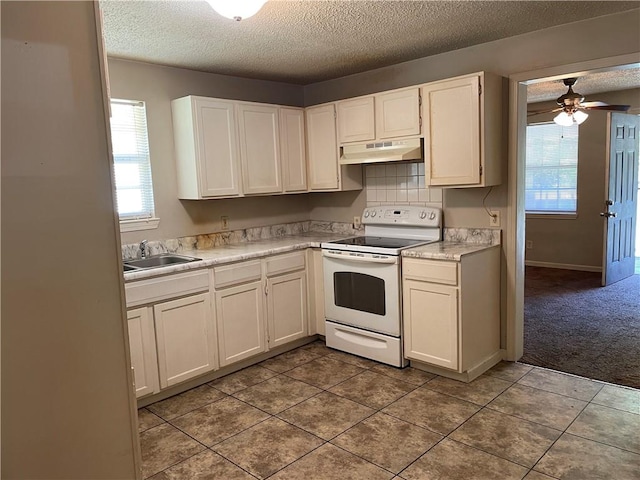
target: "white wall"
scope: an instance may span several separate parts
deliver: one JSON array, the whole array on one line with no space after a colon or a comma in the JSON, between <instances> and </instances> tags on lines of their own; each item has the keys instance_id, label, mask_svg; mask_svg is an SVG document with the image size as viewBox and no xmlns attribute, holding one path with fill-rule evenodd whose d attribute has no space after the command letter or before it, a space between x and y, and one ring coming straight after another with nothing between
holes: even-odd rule
<instances>
[{"instance_id":1,"label":"white wall","mask_svg":"<svg viewBox=\"0 0 640 480\"><path fill-rule=\"evenodd\" d=\"M134 452L137 448L136 420L127 349L118 236L115 218L93 2L1 2L2 22L2 407L2 478L13 479L132 479L136 476Z\"/></svg>"},{"instance_id":2,"label":"white wall","mask_svg":"<svg viewBox=\"0 0 640 480\"><path fill-rule=\"evenodd\" d=\"M607 112L591 110L588 118L579 128L578 155L577 218L569 219L551 219L529 218L526 222L526 240L533 242L533 248L526 250L526 260L552 264L571 265L577 268L588 267L593 270L601 269L603 257L603 238L604 220L598 214L604 211L607 151ZM588 95L587 101L592 99L612 104L623 104L630 105L635 109L640 108L640 89L628 90ZM548 108L555 108L555 101L528 105L528 109L533 111ZM554 114L528 117L530 122L552 121ZM578 83L574 89L580 91ZM564 88L558 95L565 92Z\"/></svg>"},{"instance_id":3,"label":"white wall","mask_svg":"<svg viewBox=\"0 0 640 480\"><path fill-rule=\"evenodd\" d=\"M147 111L148 131L156 213L160 220L159 229L122 234L122 243L135 243L145 238L155 240L220 231L220 215L229 216L229 226L232 230L250 227L309 220L308 196L304 195L290 195L194 201L178 200L172 124L170 101L188 95L195 95L297 106L302 106L302 86L247 79L110 58L109 63L109 74L112 98L119 98L145 101Z\"/></svg>"}]
</instances>

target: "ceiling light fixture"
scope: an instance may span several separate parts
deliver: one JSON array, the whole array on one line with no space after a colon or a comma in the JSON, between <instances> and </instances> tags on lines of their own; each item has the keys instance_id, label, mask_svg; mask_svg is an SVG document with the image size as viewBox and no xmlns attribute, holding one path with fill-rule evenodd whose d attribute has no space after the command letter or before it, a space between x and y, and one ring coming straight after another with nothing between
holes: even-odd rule
<instances>
[{"instance_id":1,"label":"ceiling light fixture","mask_svg":"<svg viewBox=\"0 0 640 480\"><path fill-rule=\"evenodd\" d=\"M579 125L583 123L587 119L589 115L581 110L570 111L563 110L554 118L554 122L559 125L567 127L573 125L574 122Z\"/></svg>"},{"instance_id":2,"label":"ceiling light fixture","mask_svg":"<svg viewBox=\"0 0 640 480\"><path fill-rule=\"evenodd\" d=\"M209 5L219 14L227 18L239 21L250 17L256 14L268 0L206 0Z\"/></svg>"}]
</instances>

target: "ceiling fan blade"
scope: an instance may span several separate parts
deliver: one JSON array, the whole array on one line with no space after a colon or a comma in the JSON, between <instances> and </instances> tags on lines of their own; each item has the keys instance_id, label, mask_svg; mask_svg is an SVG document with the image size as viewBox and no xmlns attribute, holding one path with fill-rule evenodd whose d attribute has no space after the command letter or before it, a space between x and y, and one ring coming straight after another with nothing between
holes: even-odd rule
<instances>
[{"instance_id":1,"label":"ceiling fan blade","mask_svg":"<svg viewBox=\"0 0 640 480\"><path fill-rule=\"evenodd\" d=\"M531 111L532 112L527 112L527 116L531 116L540 114L549 113L554 113L563 110L563 108L555 108L555 109L548 110L550 109Z\"/></svg>"},{"instance_id":2,"label":"ceiling fan blade","mask_svg":"<svg viewBox=\"0 0 640 480\"><path fill-rule=\"evenodd\" d=\"M609 104L599 101L592 101L588 102L582 102L579 107L588 108L595 107L608 106Z\"/></svg>"},{"instance_id":3,"label":"ceiling fan blade","mask_svg":"<svg viewBox=\"0 0 640 480\"><path fill-rule=\"evenodd\" d=\"M630 108L630 105L615 105L603 104L603 102L585 102L579 107L588 110L594 110L615 111L627 112ZM602 105L589 105L594 104L600 104Z\"/></svg>"}]
</instances>

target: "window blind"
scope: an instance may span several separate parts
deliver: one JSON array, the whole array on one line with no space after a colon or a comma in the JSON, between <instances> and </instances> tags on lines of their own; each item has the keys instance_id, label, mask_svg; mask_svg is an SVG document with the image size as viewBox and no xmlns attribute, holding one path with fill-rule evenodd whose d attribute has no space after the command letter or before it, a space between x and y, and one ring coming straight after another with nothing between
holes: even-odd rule
<instances>
[{"instance_id":1,"label":"window blind","mask_svg":"<svg viewBox=\"0 0 640 480\"><path fill-rule=\"evenodd\" d=\"M155 213L147 131L146 112L144 102L112 99L111 104L111 124L112 144L114 159L114 172L117 196L117 204L120 220L132 220L153 218Z\"/></svg>"},{"instance_id":2,"label":"window blind","mask_svg":"<svg viewBox=\"0 0 640 480\"><path fill-rule=\"evenodd\" d=\"M527 126L525 180L525 208L527 212L575 213L577 209L577 178L578 156L578 124L566 127L551 123L531 125Z\"/></svg>"}]
</instances>

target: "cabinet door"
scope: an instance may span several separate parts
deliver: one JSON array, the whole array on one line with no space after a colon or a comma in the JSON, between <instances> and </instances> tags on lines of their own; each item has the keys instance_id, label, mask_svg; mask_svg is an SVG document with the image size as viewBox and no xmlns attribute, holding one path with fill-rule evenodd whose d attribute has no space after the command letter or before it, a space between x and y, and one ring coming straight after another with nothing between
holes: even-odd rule
<instances>
[{"instance_id":1,"label":"cabinet door","mask_svg":"<svg viewBox=\"0 0 640 480\"><path fill-rule=\"evenodd\" d=\"M135 390L137 398L159 392L158 369L156 351L156 345L153 324L152 313L150 308L145 307L127 311L129 339L131 362L134 372Z\"/></svg>"},{"instance_id":2,"label":"cabinet door","mask_svg":"<svg viewBox=\"0 0 640 480\"><path fill-rule=\"evenodd\" d=\"M306 166L304 110L300 109L286 108L280 108L279 112L280 118L280 146L283 189L286 192L304 191L307 189Z\"/></svg>"},{"instance_id":3,"label":"cabinet door","mask_svg":"<svg viewBox=\"0 0 640 480\"><path fill-rule=\"evenodd\" d=\"M424 133L425 139L425 152L426 182L430 185L438 186L479 184L481 171L480 118L480 79L477 75L453 80L433 83L422 87Z\"/></svg>"},{"instance_id":4,"label":"cabinet door","mask_svg":"<svg viewBox=\"0 0 640 480\"><path fill-rule=\"evenodd\" d=\"M154 312L158 351L158 358L161 388L165 388L210 371L216 368L215 341L215 334L209 293L204 293L154 305Z\"/></svg>"},{"instance_id":5,"label":"cabinet door","mask_svg":"<svg viewBox=\"0 0 640 480\"><path fill-rule=\"evenodd\" d=\"M203 98L197 98L194 102L196 120L197 164L201 197L231 196L240 194L239 177L239 170L234 103Z\"/></svg>"},{"instance_id":6,"label":"cabinet door","mask_svg":"<svg viewBox=\"0 0 640 480\"><path fill-rule=\"evenodd\" d=\"M265 351L265 335L263 290L261 280L245 284L227 288L215 292L216 310L216 319L218 330L218 342L220 353L220 363L222 367Z\"/></svg>"},{"instance_id":7,"label":"cabinet door","mask_svg":"<svg viewBox=\"0 0 640 480\"><path fill-rule=\"evenodd\" d=\"M274 106L246 104L238 104L239 135L240 153L242 168L243 190L245 194L253 194L276 193L282 191L280 171L278 108Z\"/></svg>"},{"instance_id":8,"label":"cabinet door","mask_svg":"<svg viewBox=\"0 0 640 480\"><path fill-rule=\"evenodd\" d=\"M408 280L403 280L403 291L404 337L405 357L457 371L459 367L459 361L458 294L458 288Z\"/></svg>"},{"instance_id":9,"label":"cabinet door","mask_svg":"<svg viewBox=\"0 0 640 480\"><path fill-rule=\"evenodd\" d=\"M335 111L334 104L305 109L307 132L307 142L309 190L334 190L339 188L338 153Z\"/></svg>"},{"instance_id":10,"label":"cabinet door","mask_svg":"<svg viewBox=\"0 0 640 480\"><path fill-rule=\"evenodd\" d=\"M275 347L306 336L308 331L307 294L306 287L306 272L304 270L267 279L267 297L269 340L269 348Z\"/></svg>"},{"instance_id":11,"label":"cabinet door","mask_svg":"<svg viewBox=\"0 0 640 480\"><path fill-rule=\"evenodd\" d=\"M375 139L374 96L341 101L337 103L338 136L340 144L345 143L371 140Z\"/></svg>"},{"instance_id":12,"label":"cabinet door","mask_svg":"<svg viewBox=\"0 0 640 480\"><path fill-rule=\"evenodd\" d=\"M413 89L376 95L376 138L380 139L416 135L420 135L420 100L418 87Z\"/></svg>"}]
</instances>

